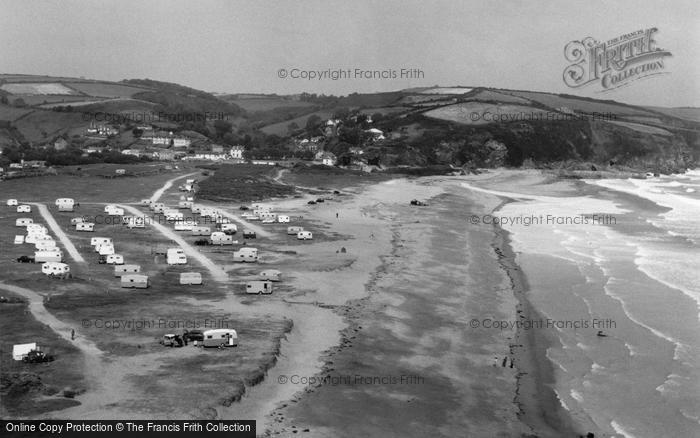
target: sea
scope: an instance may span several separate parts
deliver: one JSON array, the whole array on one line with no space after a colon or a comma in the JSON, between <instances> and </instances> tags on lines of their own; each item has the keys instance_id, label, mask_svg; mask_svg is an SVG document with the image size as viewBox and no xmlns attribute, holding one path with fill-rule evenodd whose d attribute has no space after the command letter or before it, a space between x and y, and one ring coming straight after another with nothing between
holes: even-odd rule
<instances>
[{"instance_id":1,"label":"sea","mask_svg":"<svg viewBox=\"0 0 700 438\"><path fill-rule=\"evenodd\" d=\"M700 172L696 170L682 174L635 179L603 179L582 181L576 196L545 196L498 193L513 199L493 214L501 219L501 226L509 232L516 259L529 283L528 298L539 313L538 320L529 322L526 329L537 330L549 341L547 355L555 371L554 390L562 406L584 430L594 430L603 435L629 438L700 437Z\"/></svg>"}]
</instances>

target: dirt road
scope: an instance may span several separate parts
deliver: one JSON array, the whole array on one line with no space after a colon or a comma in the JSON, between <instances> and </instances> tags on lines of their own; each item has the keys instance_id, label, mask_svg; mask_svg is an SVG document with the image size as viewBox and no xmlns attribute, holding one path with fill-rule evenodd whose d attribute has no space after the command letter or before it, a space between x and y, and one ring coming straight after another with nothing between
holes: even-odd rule
<instances>
[{"instance_id":1,"label":"dirt road","mask_svg":"<svg viewBox=\"0 0 700 438\"><path fill-rule=\"evenodd\" d=\"M98 356L103 353L95 344L88 340L79 336L72 340L71 337L71 330L76 329L60 320L47 311L43 303L43 296L31 290L17 286L5 284L0 282L0 289L6 290L20 295L28 300L29 304L29 310L37 321L46 325L50 328L57 334L78 348L88 356Z\"/></svg>"},{"instance_id":2,"label":"dirt road","mask_svg":"<svg viewBox=\"0 0 700 438\"><path fill-rule=\"evenodd\" d=\"M56 236L74 261L80 263L85 263L85 260L69 238L62 229L46 206L46 205L39 203L30 203L38 208L39 212L44 219L51 230Z\"/></svg>"}]
</instances>

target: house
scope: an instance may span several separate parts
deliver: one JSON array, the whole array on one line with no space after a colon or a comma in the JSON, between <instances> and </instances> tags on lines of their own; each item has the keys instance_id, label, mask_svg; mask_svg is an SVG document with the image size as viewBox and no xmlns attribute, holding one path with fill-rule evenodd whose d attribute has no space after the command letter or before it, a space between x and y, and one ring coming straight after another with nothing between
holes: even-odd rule
<instances>
[{"instance_id":1,"label":"house","mask_svg":"<svg viewBox=\"0 0 700 438\"><path fill-rule=\"evenodd\" d=\"M383 131L376 128L372 128L367 130L366 129L365 133L369 134L374 141L378 141L383 140L387 137L385 137Z\"/></svg>"},{"instance_id":2,"label":"house","mask_svg":"<svg viewBox=\"0 0 700 438\"><path fill-rule=\"evenodd\" d=\"M364 150L362 148L358 147L350 147L349 149L349 153L354 156L359 156L364 154Z\"/></svg>"},{"instance_id":3,"label":"house","mask_svg":"<svg viewBox=\"0 0 700 438\"><path fill-rule=\"evenodd\" d=\"M153 158L165 161L171 161L176 159L177 154L175 151L162 149L164 150L153 151Z\"/></svg>"},{"instance_id":4,"label":"house","mask_svg":"<svg viewBox=\"0 0 700 438\"><path fill-rule=\"evenodd\" d=\"M224 152L224 147L221 145L212 144L211 147L211 152L215 154L223 154Z\"/></svg>"},{"instance_id":5,"label":"house","mask_svg":"<svg viewBox=\"0 0 700 438\"><path fill-rule=\"evenodd\" d=\"M230 154L232 159L244 159L243 154L245 149L244 146L238 145L231 147Z\"/></svg>"},{"instance_id":6,"label":"house","mask_svg":"<svg viewBox=\"0 0 700 438\"><path fill-rule=\"evenodd\" d=\"M127 275L123 275L120 282L122 288L148 288L149 284L148 276L144 275L134 274L129 274Z\"/></svg>"},{"instance_id":7,"label":"house","mask_svg":"<svg viewBox=\"0 0 700 438\"><path fill-rule=\"evenodd\" d=\"M272 282L268 280L254 280L246 282L246 294L272 294Z\"/></svg>"},{"instance_id":8,"label":"house","mask_svg":"<svg viewBox=\"0 0 700 438\"><path fill-rule=\"evenodd\" d=\"M54 149L58 151L63 150L67 149L66 148L69 144L63 137L57 139L54 143Z\"/></svg>"},{"instance_id":9,"label":"house","mask_svg":"<svg viewBox=\"0 0 700 438\"><path fill-rule=\"evenodd\" d=\"M125 155L136 156L134 157L139 157L142 155L143 151L139 149L123 149L121 153Z\"/></svg>"},{"instance_id":10,"label":"house","mask_svg":"<svg viewBox=\"0 0 700 438\"><path fill-rule=\"evenodd\" d=\"M333 166L336 164L337 160L336 155L330 152L325 152L321 157L322 164L328 166Z\"/></svg>"},{"instance_id":11,"label":"house","mask_svg":"<svg viewBox=\"0 0 700 438\"><path fill-rule=\"evenodd\" d=\"M203 282L201 273L195 272L189 272L185 273L181 273L179 281L181 285L201 285Z\"/></svg>"}]
</instances>

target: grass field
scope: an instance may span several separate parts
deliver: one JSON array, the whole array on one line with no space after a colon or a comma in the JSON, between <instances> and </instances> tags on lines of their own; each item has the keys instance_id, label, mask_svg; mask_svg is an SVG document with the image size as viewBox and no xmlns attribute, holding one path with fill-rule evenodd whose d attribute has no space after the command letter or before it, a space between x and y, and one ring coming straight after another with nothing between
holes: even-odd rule
<instances>
[{"instance_id":1,"label":"grass field","mask_svg":"<svg viewBox=\"0 0 700 438\"><path fill-rule=\"evenodd\" d=\"M507 104L498 105L479 102L465 102L438 108L424 112L425 116L464 124L475 125L483 125L500 121L505 122L512 120L508 117L513 117L515 121L522 120L523 115L540 114L544 115L546 111L537 108L519 105Z\"/></svg>"},{"instance_id":2,"label":"grass field","mask_svg":"<svg viewBox=\"0 0 700 438\"><path fill-rule=\"evenodd\" d=\"M65 85L82 93L88 96L101 97L132 97L134 94L145 91L150 91L150 89L141 87L105 82L66 82Z\"/></svg>"},{"instance_id":3,"label":"grass field","mask_svg":"<svg viewBox=\"0 0 700 438\"><path fill-rule=\"evenodd\" d=\"M306 125L308 118L314 115L319 116L322 120L326 120L332 116L333 112L332 110L322 110L289 120L265 126L260 130L268 135L277 135L282 136L288 134L288 126L292 123L296 123L299 127L303 127Z\"/></svg>"},{"instance_id":4,"label":"grass field","mask_svg":"<svg viewBox=\"0 0 700 438\"><path fill-rule=\"evenodd\" d=\"M77 92L60 83L49 83L41 82L39 83L9 83L1 85L0 89L15 95L73 95Z\"/></svg>"},{"instance_id":5,"label":"grass field","mask_svg":"<svg viewBox=\"0 0 700 438\"><path fill-rule=\"evenodd\" d=\"M68 259L74 278L55 281L41 274L38 264L19 264L13 260L21 255L34 253L32 245L11 245L12 237L24 231L14 226L16 217L30 216L38 223L44 223L39 213L19 214L12 208L0 205L0 241L5 249L0 264L0 280L52 297L44 304L54 316L76 328L76 334L95 343L109 358L106 373L113 374L115 384L130 391L116 408L161 416L175 412L179 416L206 417L213 406L230 404L242 396L246 387L260 382L276 361L281 338L291 329L292 322L280 316L253 314L245 307L261 300L280 301L293 290L278 287L274 296L252 297L245 295L244 280L255 276L262 267L295 262L294 254L275 249L280 242L297 243L295 238L284 233L285 224L272 225L279 238L275 241L258 240L253 242L261 251L261 262L254 265L232 263L232 251L241 245L200 247L200 252L231 273L231 284L220 285L210 280L206 270L193 261L184 266L167 266L163 256L151 252L155 246L175 246L151 228L130 230L118 223L105 223L102 202L132 202L148 196L174 175L170 172L147 177L110 179L64 175L47 178L35 178L28 186L12 181L2 182L5 196L46 202L53 216L88 262L81 266ZM17 303L11 308L0 304L3 334L0 338L4 362L17 333L24 333L23 341L55 346L60 360L41 366L43 387L32 383L35 377L15 377L18 364L2 368L3 392L3 404L10 416L34 415L66 407L74 401L59 396L57 402L44 398L45 391L55 391L54 382L62 382L80 390L99 391L82 377L82 364L68 362L80 357L67 345L55 342L47 328L41 333L32 323L42 328ZM157 339L165 333L181 333L188 325L197 324L201 328L235 328L239 335L239 346L234 349L171 349L159 345ZM144 290L122 289L110 266L97 264L97 255L89 243L93 236L113 237L117 252L123 255L127 263L139 264L151 280L151 286ZM69 222L75 216L100 217L94 233L76 232ZM60 196L71 196L82 202L75 212L58 212L51 201ZM202 272L204 286L183 286L179 284L179 272ZM107 328L104 321L147 321L148 326ZM180 198L174 187L162 199L172 205ZM215 305L221 301L230 301L231 295L240 297L241 306ZM200 238L183 232L181 236L190 243ZM333 238L320 231L315 237L321 241ZM10 384L23 379L35 386ZM93 166L92 173L104 170L102 166ZM225 373L201 371L225 369ZM92 321L86 328L83 320Z\"/></svg>"},{"instance_id":6,"label":"grass field","mask_svg":"<svg viewBox=\"0 0 700 438\"><path fill-rule=\"evenodd\" d=\"M289 196L295 192L293 188L276 182L272 179L279 169L275 167L241 164L239 165L223 165L215 171L214 175L206 179L199 184L198 198L212 201L229 202L249 202L271 197Z\"/></svg>"},{"instance_id":7,"label":"grass field","mask_svg":"<svg viewBox=\"0 0 700 438\"><path fill-rule=\"evenodd\" d=\"M549 107L554 109L562 107L566 107L572 110L589 113L595 112L602 113L611 113L618 116L629 115L654 115L646 110L612 103L595 102L579 99L563 97L553 94L536 92L520 91L507 91L506 93L544 104Z\"/></svg>"}]
</instances>

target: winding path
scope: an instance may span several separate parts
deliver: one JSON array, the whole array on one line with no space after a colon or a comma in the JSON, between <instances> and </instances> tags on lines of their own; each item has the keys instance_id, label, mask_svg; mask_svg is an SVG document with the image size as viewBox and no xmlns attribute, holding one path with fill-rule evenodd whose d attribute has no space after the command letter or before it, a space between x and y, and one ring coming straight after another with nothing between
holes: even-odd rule
<instances>
[{"instance_id":1,"label":"winding path","mask_svg":"<svg viewBox=\"0 0 700 438\"><path fill-rule=\"evenodd\" d=\"M169 180L159 189L150 197L151 202L157 202L164 193L167 190L171 187L176 180L199 174L195 172L189 174L183 175L173 178Z\"/></svg>"},{"instance_id":2,"label":"winding path","mask_svg":"<svg viewBox=\"0 0 700 438\"><path fill-rule=\"evenodd\" d=\"M73 340L71 338L71 331L75 328L64 322L59 320L46 309L43 302L44 300L43 296L31 290L17 286L7 284L0 282L0 289L15 293L27 299L29 303L28 308L37 321L46 325L50 328L57 334L78 348L88 356L98 356L103 353L95 344L85 338L77 337Z\"/></svg>"},{"instance_id":3,"label":"winding path","mask_svg":"<svg viewBox=\"0 0 700 438\"><path fill-rule=\"evenodd\" d=\"M74 261L80 263L85 263L85 260L69 238L62 229L46 206L41 203L30 203L38 208L39 212L53 232L60 241Z\"/></svg>"}]
</instances>

